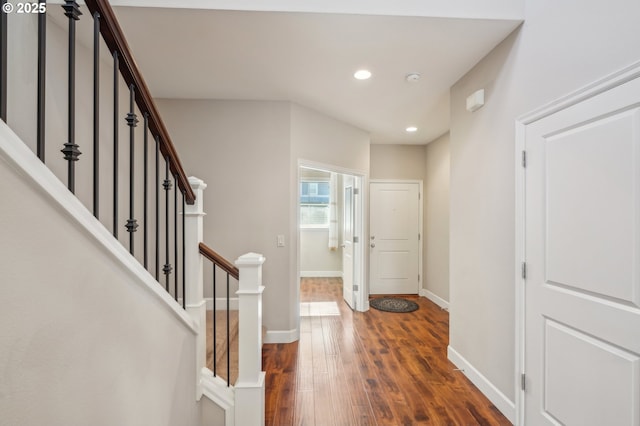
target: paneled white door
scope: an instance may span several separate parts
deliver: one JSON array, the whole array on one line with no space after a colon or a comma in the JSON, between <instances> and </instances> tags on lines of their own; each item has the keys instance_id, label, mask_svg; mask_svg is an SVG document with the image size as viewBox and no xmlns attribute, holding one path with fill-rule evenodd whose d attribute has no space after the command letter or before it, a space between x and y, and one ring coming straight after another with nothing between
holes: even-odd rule
<instances>
[{"instance_id":1,"label":"paneled white door","mask_svg":"<svg viewBox=\"0 0 640 426\"><path fill-rule=\"evenodd\" d=\"M525 172L525 251L526 255L524 368L525 372L524 417L526 425L640 426L640 81L636 79L572 105L525 126L526 167Z\"/></svg>"},{"instance_id":2,"label":"paneled white door","mask_svg":"<svg viewBox=\"0 0 640 426\"><path fill-rule=\"evenodd\" d=\"M418 183L404 183L372 182L370 188L370 294L417 294L419 289L420 218L420 196Z\"/></svg>"}]
</instances>

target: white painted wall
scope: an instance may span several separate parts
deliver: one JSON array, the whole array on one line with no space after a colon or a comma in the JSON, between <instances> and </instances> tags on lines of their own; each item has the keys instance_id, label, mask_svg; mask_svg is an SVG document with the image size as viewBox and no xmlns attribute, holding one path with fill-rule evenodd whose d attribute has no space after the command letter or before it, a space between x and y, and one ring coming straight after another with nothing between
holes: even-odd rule
<instances>
[{"instance_id":1,"label":"white painted wall","mask_svg":"<svg viewBox=\"0 0 640 426\"><path fill-rule=\"evenodd\" d=\"M424 289L446 302L449 301L449 189L450 172L449 133L426 145L426 161L424 193L425 210L424 219L425 246L424 255Z\"/></svg>"},{"instance_id":2,"label":"white painted wall","mask_svg":"<svg viewBox=\"0 0 640 426\"><path fill-rule=\"evenodd\" d=\"M370 147L371 162L370 167L371 179L406 179L425 180L425 145L394 145L372 144Z\"/></svg>"},{"instance_id":3,"label":"white painted wall","mask_svg":"<svg viewBox=\"0 0 640 426\"><path fill-rule=\"evenodd\" d=\"M423 188L426 181L426 145L395 145L373 144L370 147L371 175L371 179L378 179L419 180L423 181ZM425 288L426 266L426 238L422 239L423 266L421 274L422 280L422 288ZM423 196L423 233L427 235L428 231L426 227L426 197Z\"/></svg>"},{"instance_id":4,"label":"white painted wall","mask_svg":"<svg viewBox=\"0 0 640 426\"><path fill-rule=\"evenodd\" d=\"M481 373L507 401L513 401L515 391L514 368L514 278L515 274L514 243L514 182L515 178L514 127L515 118L603 76L622 68L640 59L640 41L637 30L640 19L640 3L626 0L615 0L605 3L594 0L528 0L526 4L525 24L495 49L451 89L451 228L450 346ZM485 88L485 106L473 114L465 110L465 98L480 88Z\"/></svg>"},{"instance_id":5,"label":"white painted wall","mask_svg":"<svg viewBox=\"0 0 640 426\"><path fill-rule=\"evenodd\" d=\"M334 171L356 171L367 179L369 174L369 133L337 120L296 104L291 104L291 158L290 169L297 172L298 164L300 160L331 166ZM292 242L290 249L290 256L292 260L290 267L290 294L289 305L295 307L290 318L291 323L296 329L298 321L299 283L297 275L299 265L295 262L299 249L297 240ZM291 191L290 204L291 219L290 230L292 236L297 232L297 175L293 172L290 182ZM364 216L368 219L368 183L361 194L365 201L365 209ZM365 271L368 270L368 252L365 250ZM365 229L364 233L368 235L368 222L365 222Z\"/></svg>"},{"instance_id":6,"label":"white painted wall","mask_svg":"<svg viewBox=\"0 0 640 426\"><path fill-rule=\"evenodd\" d=\"M369 173L369 136L367 132L330 117L321 114L308 108L295 104L291 104L291 146L292 158L297 169L297 160L302 159L346 169Z\"/></svg>"},{"instance_id":7,"label":"white painted wall","mask_svg":"<svg viewBox=\"0 0 640 426\"><path fill-rule=\"evenodd\" d=\"M172 426L178 424L199 425L200 410L195 396L195 329L192 320L159 288L155 282L135 261L122 262L130 256L47 170L42 180L57 189L56 200L65 195L64 206L72 206L73 217L46 193L20 169L0 153L0 191L10 202L0 203L0 269L2 273L0 297L5 303L0 312L0 403L1 423L9 425L132 425L148 424ZM0 123L0 152L13 146L38 169L46 168L4 124Z\"/></svg>"},{"instance_id":8,"label":"white painted wall","mask_svg":"<svg viewBox=\"0 0 640 426\"><path fill-rule=\"evenodd\" d=\"M253 101L211 101L158 99L158 105L188 173L203 179L209 185L205 194L205 242L230 260L249 251L262 253L267 259L263 269L264 293L264 324L270 332L282 332L293 338L297 335L298 305L297 258L298 252L297 225L298 158L368 172L368 136L365 132L302 107L285 102ZM277 234L285 235L285 247L277 248L276 243Z\"/></svg>"},{"instance_id":9,"label":"white painted wall","mask_svg":"<svg viewBox=\"0 0 640 426\"><path fill-rule=\"evenodd\" d=\"M336 250L330 250L328 246L329 238L329 232L328 228L300 228L300 270L302 276L312 276L323 277L340 276L342 269L342 253L340 249ZM311 179L330 180L330 172L305 168L300 168L299 173L301 179ZM343 191L341 188L342 177L338 174L338 190L341 191L337 195L338 230L341 234L342 220L342 205Z\"/></svg>"},{"instance_id":10,"label":"white painted wall","mask_svg":"<svg viewBox=\"0 0 640 426\"><path fill-rule=\"evenodd\" d=\"M268 259L263 268L264 296L264 323L267 329L290 329L290 307L282 300L289 300L289 273L290 261L288 247L292 245L289 210L290 182L290 105L285 102L165 100L158 100L159 108L188 173L204 180L208 185L205 195L204 241L210 246L228 259L232 260L247 252L259 252ZM286 248L278 248L276 244L278 234L285 235Z\"/></svg>"},{"instance_id":11,"label":"white painted wall","mask_svg":"<svg viewBox=\"0 0 640 426\"><path fill-rule=\"evenodd\" d=\"M302 276L322 276L326 277L335 276L342 272L342 253L340 249L336 250L330 250L328 246L329 236L328 229L300 229L300 269Z\"/></svg>"},{"instance_id":12,"label":"white painted wall","mask_svg":"<svg viewBox=\"0 0 640 426\"><path fill-rule=\"evenodd\" d=\"M8 36L8 124L21 138L32 151L36 153L36 61L37 35L36 15L14 14L9 15ZM63 183L67 185L67 164L60 151L68 138L67 133L67 28L59 26L67 22L60 4L49 4L47 24L46 121L46 164ZM79 41L92 39L93 23L86 15L86 9L82 5L83 18L77 22L78 42L76 46L76 141L82 154L76 164L76 195L88 209L92 209L93 161L93 50ZM106 228L113 230L113 61L105 45L101 42L100 93L100 183L99 187L100 197L99 215ZM129 247L129 235L124 227L129 216L129 129L125 120L129 107L129 90L121 77L119 83L119 117L118 121L119 137L118 229L119 239L125 247ZM135 178L136 202L134 216L138 221L139 227L135 235L135 253L139 261L143 262L143 209L142 205L143 183L143 118L136 107L139 122L135 130L135 156L137 160ZM154 191L150 188L148 228L151 236L155 228ZM149 181L152 186L155 182L154 157L155 153L154 142L150 137L149 150ZM155 238L149 237L149 269L155 271ZM161 248L160 269L165 262L164 240L162 236L158 244ZM164 229L164 193L162 193L160 227ZM172 192L169 221L173 223L173 196ZM164 162L161 160L161 179L164 179ZM171 242L169 258L174 259L173 246ZM164 284L164 276L160 274L160 279Z\"/></svg>"},{"instance_id":13,"label":"white painted wall","mask_svg":"<svg viewBox=\"0 0 640 426\"><path fill-rule=\"evenodd\" d=\"M436 140L426 145L371 145L371 179L415 179L422 180L424 184L423 205L423 252L422 293L441 303L449 301L449 135L445 134Z\"/></svg>"}]
</instances>

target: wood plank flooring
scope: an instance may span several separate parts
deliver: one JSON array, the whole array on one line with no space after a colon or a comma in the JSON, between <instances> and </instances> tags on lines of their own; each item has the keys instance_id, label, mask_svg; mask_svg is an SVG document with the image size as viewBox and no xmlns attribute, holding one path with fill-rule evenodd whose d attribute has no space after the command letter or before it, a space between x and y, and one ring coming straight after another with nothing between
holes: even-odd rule
<instances>
[{"instance_id":1,"label":"wood plank flooring","mask_svg":"<svg viewBox=\"0 0 640 426\"><path fill-rule=\"evenodd\" d=\"M418 311L403 314L382 312L372 309L365 313L354 312L342 301L342 284L339 278L305 278L301 286L301 303L306 303L302 309L300 341L289 344L265 344L263 348L263 368L266 372L266 425L280 426L295 425L317 426L384 425L508 425L512 424L446 358L448 340L448 313L425 298L415 298L420 307Z\"/></svg>"}]
</instances>

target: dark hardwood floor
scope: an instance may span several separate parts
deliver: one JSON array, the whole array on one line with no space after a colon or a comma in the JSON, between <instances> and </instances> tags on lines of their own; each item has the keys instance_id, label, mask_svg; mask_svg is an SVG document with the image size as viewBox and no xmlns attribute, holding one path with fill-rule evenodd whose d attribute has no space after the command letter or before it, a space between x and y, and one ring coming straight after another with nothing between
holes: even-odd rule
<instances>
[{"instance_id":1,"label":"dark hardwood floor","mask_svg":"<svg viewBox=\"0 0 640 426\"><path fill-rule=\"evenodd\" d=\"M265 344L263 350L263 368L266 372L266 424L275 426L298 425L320 426L381 425L508 425L512 424L447 360L446 351L448 343L448 313L425 298L415 298L420 307L418 311L400 314L383 312L371 309L366 313L352 312L342 299L341 279L312 278L303 280L301 290L301 339L291 344Z\"/></svg>"}]
</instances>

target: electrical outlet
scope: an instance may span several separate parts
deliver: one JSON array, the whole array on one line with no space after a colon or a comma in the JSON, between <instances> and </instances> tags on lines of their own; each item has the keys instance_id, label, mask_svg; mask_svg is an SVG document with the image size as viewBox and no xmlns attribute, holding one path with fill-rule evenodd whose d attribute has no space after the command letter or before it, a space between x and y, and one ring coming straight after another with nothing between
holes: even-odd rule
<instances>
[{"instance_id":1,"label":"electrical outlet","mask_svg":"<svg viewBox=\"0 0 640 426\"><path fill-rule=\"evenodd\" d=\"M285 236L283 235L277 235L277 247L285 247Z\"/></svg>"}]
</instances>

